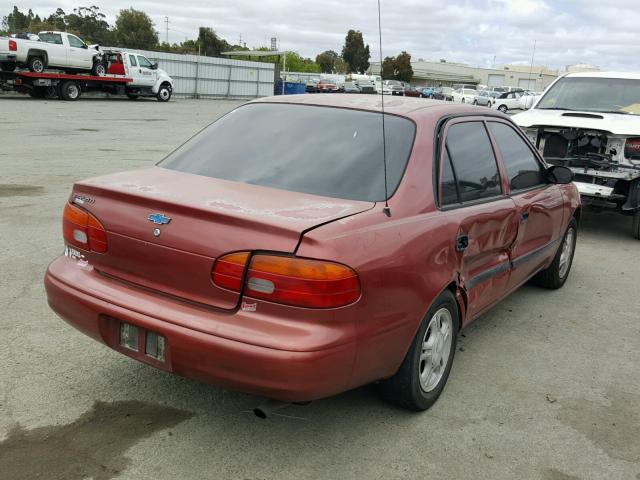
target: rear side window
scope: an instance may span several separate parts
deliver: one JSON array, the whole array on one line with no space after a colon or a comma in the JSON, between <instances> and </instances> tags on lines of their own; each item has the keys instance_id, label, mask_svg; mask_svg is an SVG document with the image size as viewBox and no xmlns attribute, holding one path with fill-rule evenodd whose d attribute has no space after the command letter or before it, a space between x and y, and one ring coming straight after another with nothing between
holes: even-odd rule
<instances>
[{"instance_id":1,"label":"rear side window","mask_svg":"<svg viewBox=\"0 0 640 480\"><path fill-rule=\"evenodd\" d=\"M129 62L131 66L137 66L137 62L135 56L133 55L129 55Z\"/></svg>"},{"instance_id":2,"label":"rear side window","mask_svg":"<svg viewBox=\"0 0 640 480\"><path fill-rule=\"evenodd\" d=\"M381 113L304 105L257 103L240 107L209 126L167 157L159 166L166 168L199 175L298 192L346 199L368 201L383 201L385 197L383 151L382 118ZM415 132L415 124L406 118L385 114L387 181L389 195L393 194L401 180L412 149Z\"/></svg>"},{"instance_id":3,"label":"rear side window","mask_svg":"<svg viewBox=\"0 0 640 480\"><path fill-rule=\"evenodd\" d=\"M482 122L466 122L452 125L447 131L446 146L453 168L453 172L456 178L460 202L469 202L498 196L502 193L498 168L496 160L488 134Z\"/></svg>"},{"instance_id":4,"label":"rear side window","mask_svg":"<svg viewBox=\"0 0 640 480\"><path fill-rule=\"evenodd\" d=\"M500 150L508 177L511 189L518 190L530 188L545 183L542 168L540 164L531 150L525 142L512 127L503 123L493 122L488 122L489 128Z\"/></svg>"}]
</instances>

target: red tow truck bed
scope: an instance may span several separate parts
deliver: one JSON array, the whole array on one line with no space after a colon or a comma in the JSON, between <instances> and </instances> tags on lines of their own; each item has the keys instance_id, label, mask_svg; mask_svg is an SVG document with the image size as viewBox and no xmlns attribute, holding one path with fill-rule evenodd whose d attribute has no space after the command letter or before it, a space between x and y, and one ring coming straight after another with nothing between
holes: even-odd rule
<instances>
[{"instance_id":1,"label":"red tow truck bed","mask_svg":"<svg viewBox=\"0 0 640 480\"><path fill-rule=\"evenodd\" d=\"M84 91L99 91L116 94L122 94L126 92L125 86L134 81L130 77L108 74L104 76L98 76L83 74L71 74L50 72L36 73L27 71L11 72L0 71L0 88L7 90L14 90L20 93L24 93L36 98L46 98L57 97L64 100L77 100Z\"/></svg>"}]
</instances>

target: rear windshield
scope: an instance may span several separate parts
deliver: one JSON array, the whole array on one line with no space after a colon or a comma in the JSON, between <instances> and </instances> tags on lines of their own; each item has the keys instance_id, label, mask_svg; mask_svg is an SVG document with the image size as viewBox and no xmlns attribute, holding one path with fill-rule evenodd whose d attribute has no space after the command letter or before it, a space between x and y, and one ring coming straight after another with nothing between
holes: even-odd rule
<instances>
[{"instance_id":1,"label":"rear windshield","mask_svg":"<svg viewBox=\"0 0 640 480\"><path fill-rule=\"evenodd\" d=\"M557 81L546 93L537 105L536 109L567 110L574 110L605 113L615 113L640 115L640 80L631 79L597 78L566 77Z\"/></svg>"},{"instance_id":2,"label":"rear windshield","mask_svg":"<svg viewBox=\"0 0 640 480\"><path fill-rule=\"evenodd\" d=\"M381 113L324 107L265 103L247 105L239 108L207 127L163 160L158 166L183 172L292 191L345 199L368 201L381 201L385 199L383 158L382 118ZM404 171L412 148L415 131L415 124L406 118L385 114L387 164L387 180L389 196L396 190Z\"/></svg>"},{"instance_id":3,"label":"rear windshield","mask_svg":"<svg viewBox=\"0 0 640 480\"><path fill-rule=\"evenodd\" d=\"M58 44L62 45L63 43L61 34L49 33L43 32L38 35L41 41L44 42L54 44Z\"/></svg>"}]
</instances>

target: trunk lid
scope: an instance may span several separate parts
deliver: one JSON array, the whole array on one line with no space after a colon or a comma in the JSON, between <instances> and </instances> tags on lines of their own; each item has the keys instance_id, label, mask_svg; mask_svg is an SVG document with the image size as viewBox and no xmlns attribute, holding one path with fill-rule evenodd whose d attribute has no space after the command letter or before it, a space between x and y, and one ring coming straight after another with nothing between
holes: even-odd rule
<instances>
[{"instance_id":1,"label":"trunk lid","mask_svg":"<svg viewBox=\"0 0 640 480\"><path fill-rule=\"evenodd\" d=\"M225 309L236 308L239 294L215 286L211 280L211 271L216 258L233 251L262 250L293 252L304 232L316 226L371 209L374 203L324 197L234 182L153 167L147 169L120 173L77 182L70 199L97 216L107 232L108 250L106 254L90 253L87 260L99 271L112 277L189 301Z\"/></svg>"}]
</instances>

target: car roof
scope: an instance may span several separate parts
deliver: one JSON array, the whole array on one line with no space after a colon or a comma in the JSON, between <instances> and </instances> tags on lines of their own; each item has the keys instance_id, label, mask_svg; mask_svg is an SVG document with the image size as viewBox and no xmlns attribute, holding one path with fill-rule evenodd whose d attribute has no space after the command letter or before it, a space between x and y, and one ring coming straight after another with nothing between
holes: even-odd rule
<instances>
[{"instance_id":1,"label":"car roof","mask_svg":"<svg viewBox=\"0 0 640 480\"><path fill-rule=\"evenodd\" d=\"M627 79L640 80L640 72L617 72L613 71L609 72L602 72L582 72L572 73L565 75L565 77L578 78L606 78L623 79Z\"/></svg>"},{"instance_id":2,"label":"car roof","mask_svg":"<svg viewBox=\"0 0 640 480\"><path fill-rule=\"evenodd\" d=\"M496 112L488 112L484 109L464 104L409 97L384 95L384 109L386 113L407 117L415 120L422 119L426 116L438 119L446 115L464 114L469 115L485 115L489 113L493 116L507 117ZM266 97L254 100L248 103L276 103L343 108L377 112L382 112L382 95L337 94L333 95L323 95L301 94L270 97Z\"/></svg>"}]
</instances>

